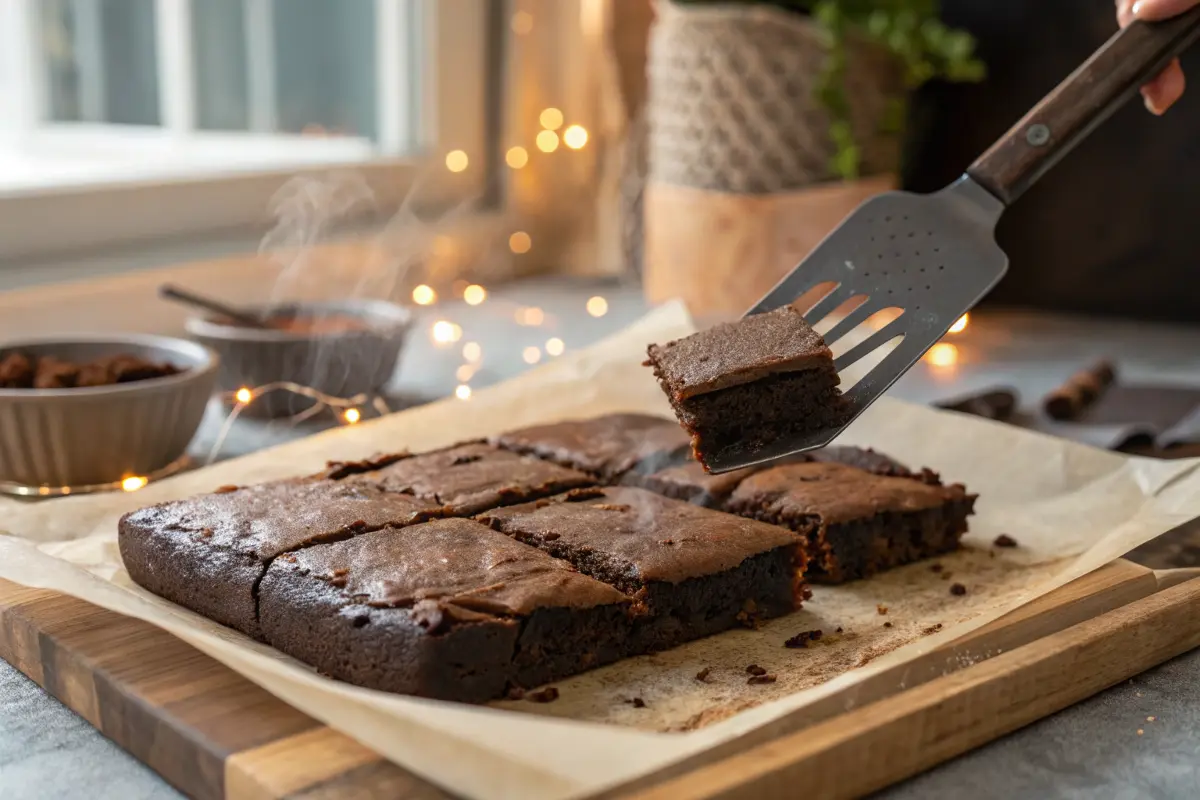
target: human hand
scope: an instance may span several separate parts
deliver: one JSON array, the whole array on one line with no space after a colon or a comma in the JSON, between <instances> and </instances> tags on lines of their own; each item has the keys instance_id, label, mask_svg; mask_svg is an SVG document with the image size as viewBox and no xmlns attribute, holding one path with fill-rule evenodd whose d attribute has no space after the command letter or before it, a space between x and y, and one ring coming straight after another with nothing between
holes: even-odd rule
<instances>
[{"instance_id":1,"label":"human hand","mask_svg":"<svg viewBox=\"0 0 1200 800\"><path fill-rule=\"evenodd\" d=\"M1134 20L1156 21L1174 17L1200 5L1200 0L1117 0L1117 15L1120 26L1124 28ZM1161 115L1181 97L1185 88L1185 77L1178 59L1174 59L1168 67L1152 81L1141 89L1144 101L1148 110L1157 115Z\"/></svg>"}]
</instances>

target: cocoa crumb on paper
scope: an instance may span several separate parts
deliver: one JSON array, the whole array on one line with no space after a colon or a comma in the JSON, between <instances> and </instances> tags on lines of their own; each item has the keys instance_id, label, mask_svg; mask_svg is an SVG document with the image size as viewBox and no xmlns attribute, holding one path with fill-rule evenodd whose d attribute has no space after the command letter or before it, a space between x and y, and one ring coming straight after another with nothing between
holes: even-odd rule
<instances>
[{"instance_id":1,"label":"cocoa crumb on paper","mask_svg":"<svg viewBox=\"0 0 1200 800\"><path fill-rule=\"evenodd\" d=\"M744 670L749 674L755 676L761 676L767 674L767 670L764 668L756 664L750 664Z\"/></svg>"},{"instance_id":2,"label":"cocoa crumb on paper","mask_svg":"<svg viewBox=\"0 0 1200 800\"><path fill-rule=\"evenodd\" d=\"M646 708L646 704L642 698L638 697L634 697L628 701L633 708Z\"/></svg>"},{"instance_id":3,"label":"cocoa crumb on paper","mask_svg":"<svg viewBox=\"0 0 1200 800\"><path fill-rule=\"evenodd\" d=\"M711 667L705 667L698 672L695 676L695 680L706 683L709 682L709 677L711 673Z\"/></svg>"},{"instance_id":4,"label":"cocoa crumb on paper","mask_svg":"<svg viewBox=\"0 0 1200 800\"><path fill-rule=\"evenodd\" d=\"M890 621L888 622L883 623L883 627L887 628L891 628L894 626L893 625Z\"/></svg>"},{"instance_id":5,"label":"cocoa crumb on paper","mask_svg":"<svg viewBox=\"0 0 1200 800\"><path fill-rule=\"evenodd\" d=\"M935 563L930 566L930 570L935 573L939 573L944 570L944 566L940 563Z\"/></svg>"},{"instance_id":6,"label":"cocoa crumb on paper","mask_svg":"<svg viewBox=\"0 0 1200 800\"><path fill-rule=\"evenodd\" d=\"M925 635L931 635L941 630L943 627L942 623L937 623L933 625L927 627L921 632Z\"/></svg>"},{"instance_id":7,"label":"cocoa crumb on paper","mask_svg":"<svg viewBox=\"0 0 1200 800\"><path fill-rule=\"evenodd\" d=\"M878 615L886 615L888 612L888 606L881 604L877 604L876 608Z\"/></svg>"},{"instance_id":8,"label":"cocoa crumb on paper","mask_svg":"<svg viewBox=\"0 0 1200 800\"><path fill-rule=\"evenodd\" d=\"M756 674L748 678L747 683L749 685L758 685L775 683L777 679L776 675L768 673L766 674Z\"/></svg>"},{"instance_id":9,"label":"cocoa crumb on paper","mask_svg":"<svg viewBox=\"0 0 1200 800\"><path fill-rule=\"evenodd\" d=\"M791 649L808 648L812 642L819 641L823 635L823 631L818 628L813 630L803 631L791 637L785 641L784 646Z\"/></svg>"},{"instance_id":10,"label":"cocoa crumb on paper","mask_svg":"<svg viewBox=\"0 0 1200 800\"><path fill-rule=\"evenodd\" d=\"M950 586L950 594L957 596L963 596L967 594L967 589L965 585L956 582Z\"/></svg>"},{"instance_id":11,"label":"cocoa crumb on paper","mask_svg":"<svg viewBox=\"0 0 1200 800\"><path fill-rule=\"evenodd\" d=\"M524 693L524 699L532 702L541 703L548 703L557 700L559 696L559 691L556 687L550 686L536 691Z\"/></svg>"},{"instance_id":12,"label":"cocoa crumb on paper","mask_svg":"<svg viewBox=\"0 0 1200 800\"><path fill-rule=\"evenodd\" d=\"M992 545L1002 548L1014 548L1019 546L1017 540L1006 534L1001 534L995 538Z\"/></svg>"}]
</instances>

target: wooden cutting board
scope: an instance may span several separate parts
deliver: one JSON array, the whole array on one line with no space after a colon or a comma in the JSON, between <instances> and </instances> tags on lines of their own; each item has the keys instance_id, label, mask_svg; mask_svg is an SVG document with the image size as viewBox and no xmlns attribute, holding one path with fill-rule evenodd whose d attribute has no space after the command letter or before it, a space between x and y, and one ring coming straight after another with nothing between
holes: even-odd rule
<instances>
[{"instance_id":1,"label":"wooden cutting board","mask_svg":"<svg viewBox=\"0 0 1200 800\"><path fill-rule=\"evenodd\" d=\"M1192 570L1158 572L1120 560L1026 606L961 641L778 720L735 741L596 797L651 799L787 797L800 775L810 798L854 797L885 787L1083 699L1200 644L1200 580ZM452 796L291 707L194 648L148 624L54 593L0 581L0 655L182 792L194 798L266 799L285 798L400 798L443 800Z\"/></svg>"}]
</instances>

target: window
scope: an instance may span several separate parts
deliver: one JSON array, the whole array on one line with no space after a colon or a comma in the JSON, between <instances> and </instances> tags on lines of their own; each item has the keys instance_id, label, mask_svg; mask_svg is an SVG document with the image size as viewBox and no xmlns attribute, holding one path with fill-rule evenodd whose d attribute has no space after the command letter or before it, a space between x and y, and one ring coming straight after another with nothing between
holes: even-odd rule
<instances>
[{"instance_id":1,"label":"window","mask_svg":"<svg viewBox=\"0 0 1200 800\"><path fill-rule=\"evenodd\" d=\"M398 204L420 176L422 193L435 203L481 195L498 148L489 94L501 91L500 51L505 29L498 0L0 0L0 259L56 248L251 225L263 219L270 195L289 173L347 163L367 172L383 203ZM448 152L465 152L472 168L458 174L443 165ZM70 223L69 227L45 225L50 218Z\"/></svg>"}]
</instances>

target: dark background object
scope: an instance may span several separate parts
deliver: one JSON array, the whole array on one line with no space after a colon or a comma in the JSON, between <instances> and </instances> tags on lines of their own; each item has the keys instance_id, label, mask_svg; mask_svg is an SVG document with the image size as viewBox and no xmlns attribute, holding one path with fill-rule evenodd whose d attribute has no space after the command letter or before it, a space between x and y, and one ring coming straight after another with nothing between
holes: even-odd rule
<instances>
[{"instance_id":1,"label":"dark background object","mask_svg":"<svg viewBox=\"0 0 1200 800\"><path fill-rule=\"evenodd\" d=\"M1200 224L1196 224L1200 195L1200 94L1194 85L1184 99L1162 119L1151 116L1136 99L1116 114L1005 213L998 230L998 240L1011 259L1010 272L984 303L1157 320L1192 321L1200 319L1200 280L1195 280L1200 259ZM1113 1L1103 0L943 0L944 20L975 34L990 77L980 85L931 84L920 92L914 104L914 126L904 178L907 189L934 191L961 174L964 168L1117 30ZM1185 70L1200 77L1200 48L1194 48L1183 59Z\"/></svg>"}]
</instances>

